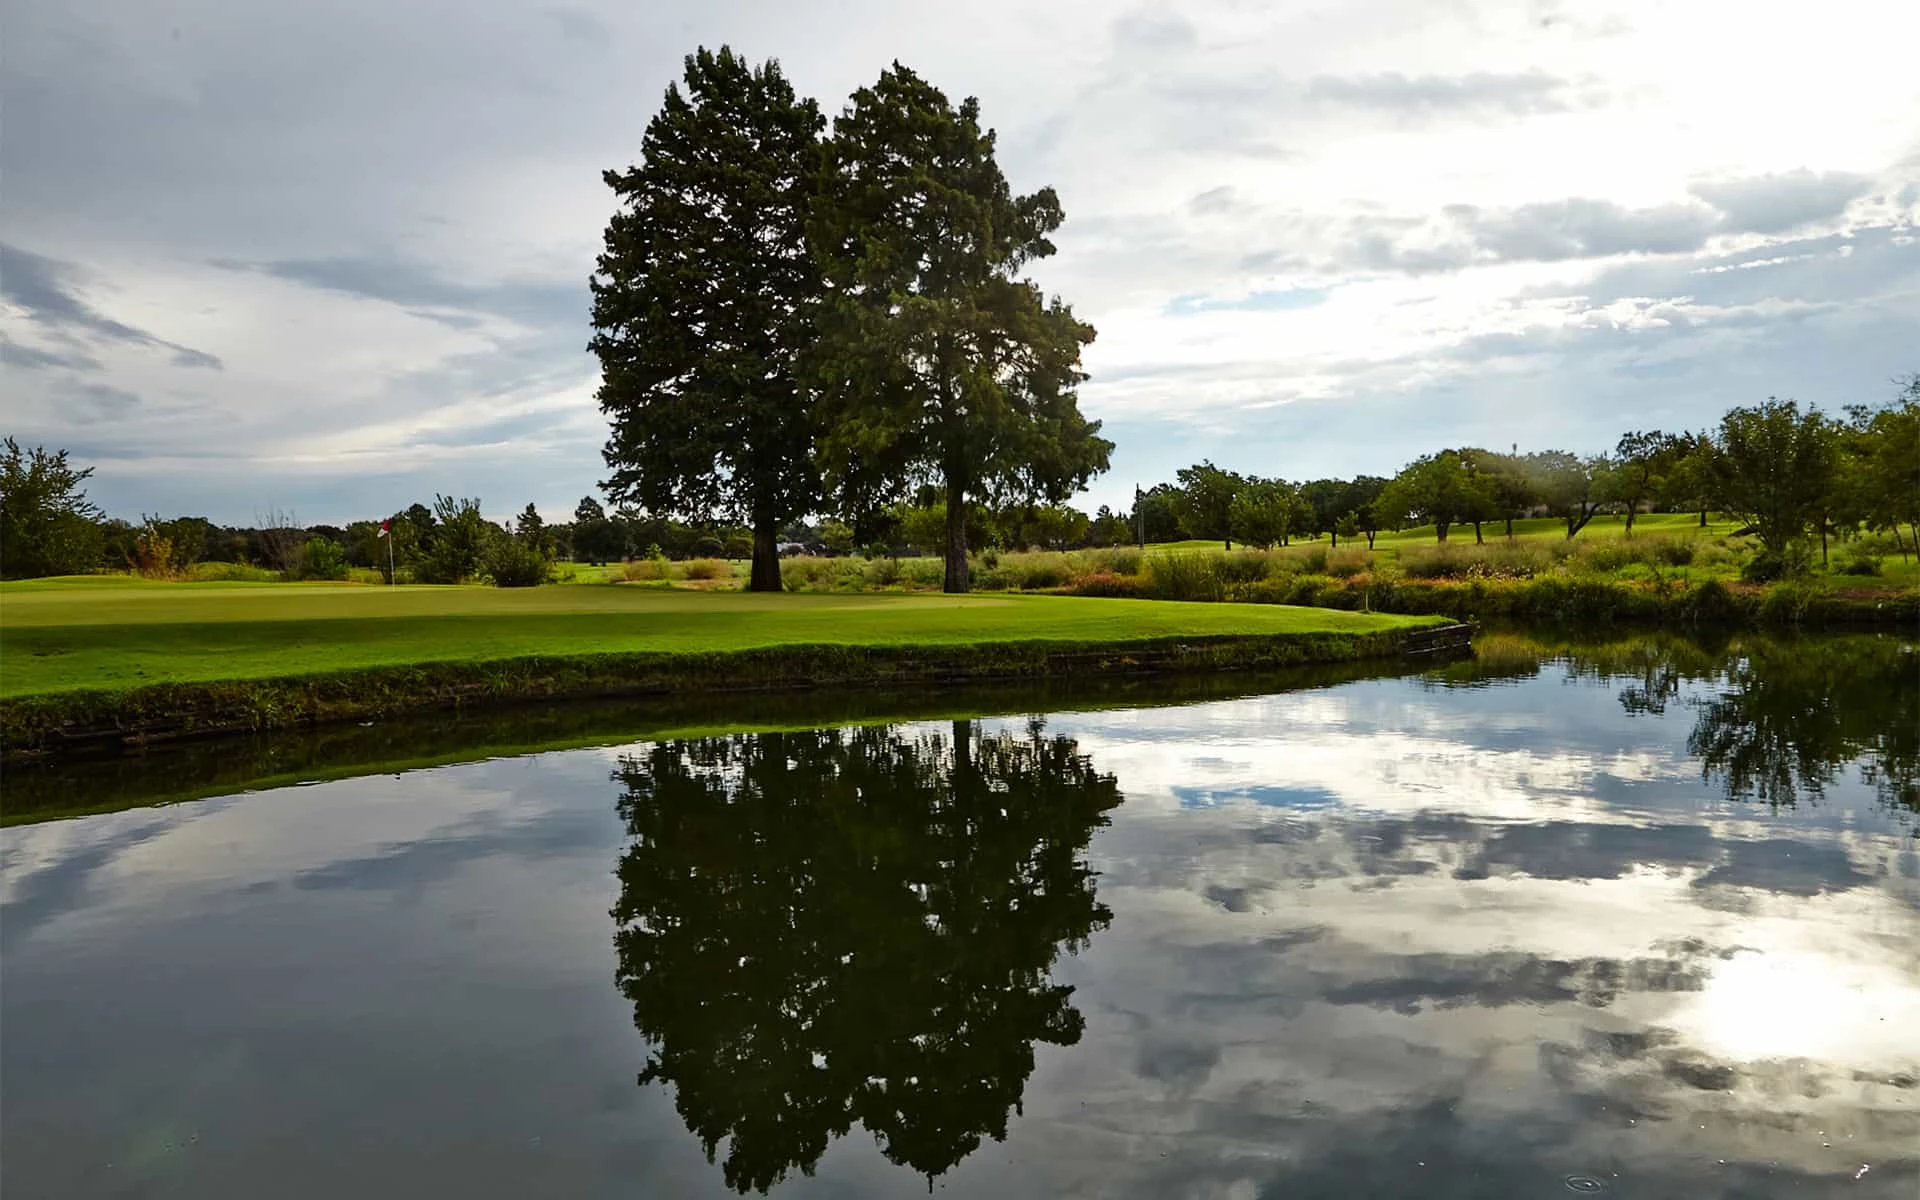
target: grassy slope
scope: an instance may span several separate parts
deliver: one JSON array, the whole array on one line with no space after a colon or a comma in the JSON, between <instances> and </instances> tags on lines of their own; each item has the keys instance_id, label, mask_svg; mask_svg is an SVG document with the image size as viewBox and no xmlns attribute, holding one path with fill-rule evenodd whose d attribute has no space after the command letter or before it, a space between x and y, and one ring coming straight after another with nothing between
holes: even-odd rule
<instances>
[{"instance_id":1,"label":"grassy slope","mask_svg":"<svg viewBox=\"0 0 1920 1200\"><path fill-rule=\"evenodd\" d=\"M164 682L261 679L364 667L592 653L722 651L805 644L884 646L1036 641L1119 642L1168 637L1362 632L1433 622L1433 618L1391 618L1319 609L1169 603L1029 595L764 595L585 586L513 590L466 587L374 587L350 585L161 584L86 579L37 581L0 587L0 697L84 688L114 689Z\"/></svg>"}]
</instances>

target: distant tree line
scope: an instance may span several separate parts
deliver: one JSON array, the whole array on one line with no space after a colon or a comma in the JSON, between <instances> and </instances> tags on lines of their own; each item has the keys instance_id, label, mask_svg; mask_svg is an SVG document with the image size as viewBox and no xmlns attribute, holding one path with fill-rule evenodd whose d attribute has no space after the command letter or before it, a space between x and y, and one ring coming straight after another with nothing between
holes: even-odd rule
<instances>
[{"instance_id":1,"label":"distant tree line","mask_svg":"<svg viewBox=\"0 0 1920 1200\"><path fill-rule=\"evenodd\" d=\"M1728 411L1716 427L1695 432L1634 431L1622 435L1610 453L1584 455L1565 450L1501 453L1477 447L1444 449L1419 457L1392 476L1295 482L1230 472L1207 461L1178 471L1175 479L1142 492L1133 513L1135 533L1149 542L1193 538L1265 547L1307 537L1366 538L1370 547L1378 531L1428 526L1442 543L1461 526L1471 525L1478 543L1494 525L1511 538L1515 519L1552 515L1572 539L1600 512L1621 512L1628 537L1638 514L1650 511L1697 512L1702 526L1715 511L1742 522L1761 548L1748 568L1751 578L1779 578L1810 566L1815 544L1824 565L1831 539L1863 529L1885 532L1920 554L1920 373L1899 381L1896 397L1882 406L1849 405L1839 417L1776 399Z\"/></svg>"}]
</instances>

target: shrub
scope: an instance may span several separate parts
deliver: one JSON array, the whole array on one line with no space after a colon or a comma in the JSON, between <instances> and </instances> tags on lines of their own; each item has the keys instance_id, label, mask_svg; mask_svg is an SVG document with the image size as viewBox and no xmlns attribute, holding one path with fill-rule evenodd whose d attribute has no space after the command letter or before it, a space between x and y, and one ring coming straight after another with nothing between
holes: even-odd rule
<instances>
[{"instance_id":1,"label":"shrub","mask_svg":"<svg viewBox=\"0 0 1920 1200\"><path fill-rule=\"evenodd\" d=\"M1037 590L1061 587L1068 581L1068 567L1064 559L1050 555L1046 556L1034 556L1012 565L1014 579L1017 587L1023 590Z\"/></svg>"},{"instance_id":2,"label":"shrub","mask_svg":"<svg viewBox=\"0 0 1920 1200\"><path fill-rule=\"evenodd\" d=\"M1759 609L1759 617L1764 623L1780 625L1787 624L1796 625L1801 622L1818 596L1818 589L1809 582L1790 578L1771 587L1762 598Z\"/></svg>"},{"instance_id":3,"label":"shrub","mask_svg":"<svg viewBox=\"0 0 1920 1200\"><path fill-rule=\"evenodd\" d=\"M1295 605L1325 607L1358 607L1358 601L1355 597L1351 603L1344 603L1349 591L1343 582L1325 574L1305 573L1295 577L1289 582L1283 602Z\"/></svg>"},{"instance_id":4,"label":"shrub","mask_svg":"<svg viewBox=\"0 0 1920 1200\"><path fill-rule=\"evenodd\" d=\"M1149 590L1155 598L1166 600L1205 601L1217 602L1224 599L1224 587L1219 568L1220 556L1203 553L1160 553L1149 558L1146 565L1146 577Z\"/></svg>"},{"instance_id":5,"label":"shrub","mask_svg":"<svg viewBox=\"0 0 1920 1200\"><path fill-rule=\"evenodd\" d=\"M552 562L537 544L502 535L487 549L482 570L496 587L530 587L551 581L554 571Z\"/></svg>"},{"instance_id":6,"label":"shrub","mask_svg":"<svg viewBox=\"0 0 1920 1200\"><path fill-rule=\"evenodd\" d=\"M1325 574L1342 579L1349 579L1368 569L1372 556L1370 552L1357 547L1333 550L1326 555Z\"/></svg>"},{"instance_id":7,"label":"shrub","mask_svg":"<svg viewBox=\"0 0 1920 1200\"><path fill-rule=\"evenodd\" d=\"M1442 579L1459 578L1465 574L1469 564L1469 556L1461 549L1449 544L1433 544L1412 547L1401 551L1399 562L1402 571L1406 577L1416 579Z\"/></svg>"},{"instance_id":8,"label":"shrub","mask_svg":"<svg viewBox=\"0 0 1920 1200\"><path fill-rule=\"evenodd\" d=\"M1669 566L1682 566L1692 564L1696 555L1697 548L1694 540L1686 539L1667 538L1658 540L1650 545L1649 550L1654 560Z\"/></svg>"},{"instance_id":9,"label":"shrub","mask_svg":"<svg viewBox=\"0 0 1920 1200\"><path fill-rule=\"evenodd\" d=\"M1245 583L1265 578L1270 572L1272 561L1268 553L1252 550L1241 550L1216 556L1204 555L1216 559L1218 578L1225 584Z\"/></svg>"},{"instance_id":10,"label":"shrub","mask_svg":"<svg viewBox=\"0 0 1920 1200\"><path fill-rule=\"evenodd\" d=\"M863 573L864 565L856 560L807 556L795 556L781 561L782 587L789 591L831 589L837 581L850 572L857 575Z\"/></svg>"},{"instance_id":11,"label":"shrub","mask_svg":"<svg viewBox=\"0 0 1920 1200\"><path fill-rule=\"evenodd\" d=\"M1691 565L1704 568L1724 567L1733 563L1739 556L1723 539L1704 544L1694 543L1694 553Z\"/></svg>"},{"instance_id":12,"label":"shrub","mask_svg":"<svg viewBox=\"0 0 1920 1200\"><path fill-rule=\"evenodd\" d=\"M1735 622L1741 615L1741 607L1735 596L1718 580L1710 579L1685 593L1678 603L1678 610L1685 619L1694 624L1722 624Z\"/></svg>"},{"instance_id":13,"label":"shrub","mask_svg":"<svg viewBox=\"0 0 1920 1200\"><path fill-rule=\"evenodd\" d=\"M903 580L909 587L937 589L943 585L945 572L944 560L936 557L918 557L896 561L899 565Z\"/></svg>"},{"instance_id":14,"label":"shrub","mask_svg":"<svg viewBox=\"0 0 1920 1200\"><path fill-rule=\"evenodd\" d=\"M1083 596L1114 598L1146 598L1147 590L1138 576L1124 575L1105 570L1097 570L1080 578L1075 587L1076 593Z\"/></svg>"},{"instance_id":15,"label":"shrub","mask_svg":"<svg viewBox=\"0 0 1920 1200\"><path fill-rule=\"evenodd\" d=\"M1311 546L1293 555L1292 565L1297 571L1317 575L1327 574L1329 551L1325 546Z\"/></svg>"},{"instance_id":16,"label":"shrub","mask_svg":"<svg viewBox=\"0 0 1920 1200\"><path fill-rule=\"evenodd\" d=\"M1623 541L1597 540L1585 544L1579 558L1582 566L1594 572L1603 574L1616 571L1641 559L1637 548Z\"/></svg>"},{"instance_id":17,"label":"shrub","mask_svg":"<svg viewBox=\"0 0 1920 1200\"><path fill-rule=\"evenodd\" d=\"M985 591L1004 591L1013 585L1012 571L1004 566L998 554L990 551L981 555L970 564L970 587ZM944 584L944 569L942 580Z\"/></svg>"},{"instance_id":18,"label":"shrub","mask_svg":"<svg viewBox=\"0 0 1920 1200\"><path fill-rule=\"evenodd\" d=\"M316 537L307 541L294 566L287 573L288 579L299 580L337 581L346 579L348 570L342 546L329 539Z\"/></svg>"},{"instance_id":19,"label":"shrub","mask_svg":"<svg viewBox=\"0 0 1920 1200\"><path fill-rule=\"evenodd\" d=\"M628 582L643 582L662 581L669 578L669 565L663 554L659 552L658 547L652 547L653 555L649 557L629 560L621 565L621 578Z\"/></svg>"},{"instance_id":20,"label":"shrub","mask_svg":"<svg viewBox=\"0 0 1920 1200\"><path fill-rule=\"evenodd\" d=\"M1762 548L1741 569L1741 580L1751 583L1761 583L1798 577L1807 574L1811 564L1811 556L1806 547L1798 543L1790 543L1784 552L1775 552Z\"/></svg>"},{"instance_id":21,"label":"shrub","mask_svg":"<svg viewBox=\"0 0 1920 1200\"><path fill-rule=\"evenodd\" d=\"M867 563L864 569L864 579L869 586L884 588L896 586L903 578L903 571L899 559L891 557L878 557Z\"/></svg>"},{"instance_id":22,"label":"shrub","mask_svg":"<svg viewBox=\"0 0 1920 1200\"><path fill-rule=\"evenodd\" d=\"M1119 547L1093 552L1086 557L1096 571L1102 571L1118 576L1137 576L1141 574L1144 564L1144 555L1137 547Z\"/></svg>"},{"instance_id":23,"label":"shrub","mask_svg":"<svg viewBox=\"0 0 1920 1200\"><path fill-rule=\"evenodd\" d=\"M1847 546L1841 556L1837 569L1840 574L1856 576L1879 576L1882 572L1880 558L1856 540Z\"/></svg>"},{"instance_id":24,"label":"shrub","mask_svg":"<svg viewBox=\"0 0 1920 1200\"><path fill-rule=\"evenodd\" d=\"M737 534L725 538L723 553L725 558L730 560L751 559L753 552L753 542L751 537Z\"/></svg>"},{"instance_id":25,"label":"shrub","mask_svg":"<svg viewBox=\"0 0 1920 1200\"><path fill-rule=\"evenodd\" d=\"M725 562L711 557L690 559L681 566L682 578L690 581L709 581L729 577L732 572Z\"/></svg>"},{"instance_id":26,"label":"shrub","mask_svg":"<svg viewBox=\"0 0 1920 1200\"><path fill-rule=\"evenodd\" d=\"M270 582L280 579L279 573L264 568L246 564L216 561L210 562L203 561L193 566L189 577L195 581L227 581Z\"/></svg>"},{"instance_id":27,"label":"shrub","mask_svg":"<svg viewBox=\"0 0 1920 1200\"><path fill-rule=\"evenodd\" d=\"M719 539L712 536L704 536L695 540L690 547L690 557L715 558L722 556L725 551L725 544Z\"/></svg>"}]
</instances>

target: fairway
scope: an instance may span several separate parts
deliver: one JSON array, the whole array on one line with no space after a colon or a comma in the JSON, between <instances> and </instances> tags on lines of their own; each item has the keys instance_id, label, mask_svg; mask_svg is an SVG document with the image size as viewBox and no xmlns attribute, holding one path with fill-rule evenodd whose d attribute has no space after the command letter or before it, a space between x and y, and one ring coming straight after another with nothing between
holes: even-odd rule
<instances>
[{"instance_id":1,"label":"fairway","mask_svg":"<svg viewBox=\"0 0 1920 1200\"><path fill-rule=\"evenodd\" d=\"M759 594L587 585L525 589L335 585L166 584L69 578L0 586L0 697L83 689L118 689L156 683L267 679L365 667L496 660L539 655L747 650L783 645L932 646L1041 641L1120 644L1161 638L1367 632L1444 623L1444 618L1368 615L1318 608L1180 603L1034 595Z\"/></svg>"}]
</instances>

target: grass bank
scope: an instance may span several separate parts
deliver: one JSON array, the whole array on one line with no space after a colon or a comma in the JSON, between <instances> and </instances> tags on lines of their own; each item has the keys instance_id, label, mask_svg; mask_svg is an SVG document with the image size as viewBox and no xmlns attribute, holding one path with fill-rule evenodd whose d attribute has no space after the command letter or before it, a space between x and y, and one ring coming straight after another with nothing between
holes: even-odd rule
<instances>
[{"instance_id":1,"label":"grass bank","mask_svg":"<svg viewBox=\"0 0 1920 1200\"><path fill-rule=\"evenodd\" d=\"M154 584L38 581L0 588L0 751L7 753L224 731L266 729L522 699L1170 671L1250 669L1395 656L1431 619L1284 608L1235 607L1045 596L761 595L618 587L562 587L518 590L334 585Z\"/></svg>"}]
</instances>

